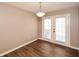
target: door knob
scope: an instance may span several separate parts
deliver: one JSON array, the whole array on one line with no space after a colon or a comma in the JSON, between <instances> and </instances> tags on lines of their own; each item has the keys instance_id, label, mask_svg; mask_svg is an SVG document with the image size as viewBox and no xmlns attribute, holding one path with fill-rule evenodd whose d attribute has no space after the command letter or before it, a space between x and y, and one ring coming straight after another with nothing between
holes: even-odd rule
<instances>
[{"instance_id":1,"label":"door knob","mask_svg":"<svg viewBox=\"0 0 79 59\"><path fill-rule=\"evenodd\" d=\"M53 32L55 32L55 29L53 29Z\"/></svg>"}]
</instances>

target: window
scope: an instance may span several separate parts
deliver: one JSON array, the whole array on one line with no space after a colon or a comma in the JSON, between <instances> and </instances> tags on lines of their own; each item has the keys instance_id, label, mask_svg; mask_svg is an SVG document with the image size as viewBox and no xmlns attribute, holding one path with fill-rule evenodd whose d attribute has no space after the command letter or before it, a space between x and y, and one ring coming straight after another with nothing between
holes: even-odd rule
<instances>
[{"instance_id":1,"label":"window","mask_svg":"<svg viewBox=\"0 0 79 59\"><path fill-rule=\"evenodd\" d=\"M49 39L51 39L51 19L49 18L45 19L44 18L43 27L44 25L43 29L44 33L43 31L43 37Z\"/></svg>"},{"instance_id":2,"label":"window","mask_svg":"<svg viewBox=\"0 0 79 59\"><path fill-rule=\"evenodd\" d=\"M66 41L65 36L65 17L60 17L62 18L56 18L56 41L65 42Z\"/></svg>"}]
</instances>

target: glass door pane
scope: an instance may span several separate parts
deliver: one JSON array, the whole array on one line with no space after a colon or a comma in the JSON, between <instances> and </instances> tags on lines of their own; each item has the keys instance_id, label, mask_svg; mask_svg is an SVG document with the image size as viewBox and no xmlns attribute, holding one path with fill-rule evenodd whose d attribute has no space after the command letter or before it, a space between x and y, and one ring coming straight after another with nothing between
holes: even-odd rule
<instances>
[{"instance_id":1,"label":"glass door pane","mask_svg":"<svg viewBox=\"0 0 79 59\"><path fill-rule=\"evenodd\" d=\"M60 17L62 18L56 18L56 41L62 42L66 42L65 35L65 17Z\"/></svg>"},{"instance_id":2,"label":"glass door pane","mask_svg":"<svg viewBox=\"0 0 79 59\"><path fill-rule=\"evenodd\" d=\"M51 19L49 18L45 19L44 20L44 38L52 39L51 38Z\"/></svg>"}]
</instances>

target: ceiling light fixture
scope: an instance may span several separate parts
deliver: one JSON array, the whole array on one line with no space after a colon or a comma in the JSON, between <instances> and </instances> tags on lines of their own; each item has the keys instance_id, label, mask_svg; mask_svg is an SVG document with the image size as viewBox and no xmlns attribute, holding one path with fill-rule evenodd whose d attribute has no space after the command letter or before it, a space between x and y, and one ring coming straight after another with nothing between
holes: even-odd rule
<instances>
[{"instance_id":1,"label":"ceiling light fixture","mask_svg":"<svg viewBox=\"0 0 79 59\"><path fill-rule=\"evenodd\" d=\"M41 5L42 3L40 1L40 8L38 13L37 11L36 15L39 17L43 17L45 14L42 10L42 6Z\"/></svg>"}]
</instances>

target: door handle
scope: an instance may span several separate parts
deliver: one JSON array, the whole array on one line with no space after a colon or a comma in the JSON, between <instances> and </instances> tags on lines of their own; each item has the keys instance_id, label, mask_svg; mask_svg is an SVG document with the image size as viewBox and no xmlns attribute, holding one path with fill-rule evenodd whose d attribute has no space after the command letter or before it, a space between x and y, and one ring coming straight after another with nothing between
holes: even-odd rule
<instances>
[{"instance_id":1,"label":"door handle","mask_svg":"<svg viewBox=\"0 0 79 59\"><path fill-rule=\"evenodd\" d=\"M55 29L53 29L53 32L55 32Z\"/></svg>"}]
</instances>

